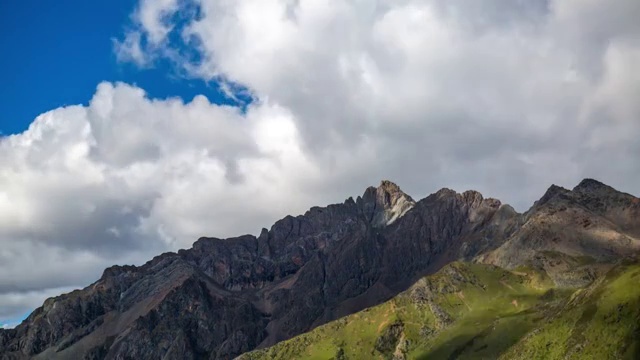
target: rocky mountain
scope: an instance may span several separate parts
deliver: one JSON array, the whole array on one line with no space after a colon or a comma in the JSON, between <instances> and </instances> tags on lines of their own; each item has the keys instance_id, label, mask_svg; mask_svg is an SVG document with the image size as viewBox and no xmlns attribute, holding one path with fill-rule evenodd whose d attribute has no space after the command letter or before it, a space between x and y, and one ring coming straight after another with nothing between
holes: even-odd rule
<instances>
[{"instance_id":1,"label":"rocky mountain","mask_svg":"<svg viewBox=\"0 0 640 360\"><path fill-rule=\"evenodd\" d=\"M640 207L638 199L591 180L586 180L571 191L554 186L525 214L519 214L510 207L471 190L460 194L448 189L443 189L417 202L388 180L367 189L361 197L325 207L315 207L299 217L287 216L256 236L247 235L231 239L201 238L189 249L160 255L142 266L115 266L107 269L98 281L84 289L49 299L14 330L0 330L0 359L229 359L256 348L264 348L306 332L328 322L385 302L405 290L423 277L456 260L483 262L511 269L522 265L548 273L554 284L564 286L583 286L608 270L616 260L638 250Z\"/></svg>"},{"instance_id":2,"label":"rocky mountain","mask_svg":"<svg viewBox=\"0 0 640 360\"><path fill-rule=\"evenodd\" d=\"M585 179L572 190L553 185L547 191L521 219L522 224L498 249L478 256L479 261L493 264L510 269L528 262L543 269L559 284L581 286L593 281L595 277L608 269L608 265L618 259L640 251L640 202L638 198L618 191L593 179Z\"/></svg>"}]
</instances>

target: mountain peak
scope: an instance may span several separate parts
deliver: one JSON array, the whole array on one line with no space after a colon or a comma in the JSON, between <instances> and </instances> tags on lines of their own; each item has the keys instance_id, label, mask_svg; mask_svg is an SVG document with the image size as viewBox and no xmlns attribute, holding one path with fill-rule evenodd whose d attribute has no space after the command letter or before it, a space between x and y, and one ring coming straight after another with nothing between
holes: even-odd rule
<instances>
[{"instance_id":1,"label":"mountain peak","mask_svg":"<svg viewBox=\"0 0 640 360\"><path fill-rule=\"evenodd\" d=\"M377 188L371 186L366 189L362 197L358 197L357 202L362 208L365 215L374 226L382 227L390 224L394 222L408 211L415 205L415 201L407 194L402 191L398 185L388 180L382 180Z\"/></svg>"},{"instance_id":2,"label":"mountain peak","mask_svg":"<svg viewBox=\"0 0 640 360\"><path fill-rule=\"evenodd\" d=\"M383 189L384 191L391 192L402 192L402 191L398 185L393 182L389 180L381 180L380 184L377 189Z\"/></svg>"},{"instance_id":3,"label":"mountain peak","mask_svg":"<svg viewBox=\"0 0 640 360\"><path fill-rule=\"evenodd\" d=\"M569 192L569 190L563 187L553 184L547 189L547 190L543 196L536 202L536 205L542 205L548 202L552 199L560 195L561 195L565 194Z\"/></svg>"},{"instance_id":4,"label":"mountain peak","mask_svg":"<svg viewBox=\"0 0 640 360\"><path fill-rule=\"evenodd\" d=\"M613 190L611 187L597 180L590 178L585 178L575 187L574 187L573 191L579 191L584 192L608 190Z\"/></svg>"}]
</instances>

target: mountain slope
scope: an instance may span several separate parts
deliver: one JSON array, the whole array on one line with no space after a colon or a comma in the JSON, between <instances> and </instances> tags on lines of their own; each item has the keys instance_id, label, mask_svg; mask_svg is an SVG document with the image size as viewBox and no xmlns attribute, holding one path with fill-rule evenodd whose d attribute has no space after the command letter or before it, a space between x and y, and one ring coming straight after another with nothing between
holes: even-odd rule
<instances>
[{"instance_id":1,"label":"mountain slope","mask_svg":"<svg viewBox=\"0 0 640 360\"><path fill-rule=\"evenodd\" d=\"M319 327L311 332L280 343L270 348L241 355L238 360L291 359L498 359L633 359L640 357L640 287L636 286L640 271L640 264L636 261L618 265L605 276L584 290L557 289L544 273L530 269L510 272L490 265L462 263L454 263L446 266L436 274L420 280L408 290L382 304Z\"/></svg>"},{"instance_id":2,"label":"mountain slope","mask_svg":"<svg viewBox=\"0 0 640 360\"><path fill-rule=\"evenodd\" d=\"M201 238L190 249L160 255L142 266L115 266L106 270L100 280L84 289L49 299L14 330L0 330L0 358L73 359L126 359L133 358L192 359L222 359L231 358L256 348L264 348L306 332L328 322L380 304L399 294L424 276L435 272L452 261L463 260L494 264L510 269L523 266L533 273L546 274L544 286L583 287L608 271L619 258L636 251L640 224L638 199L588 178L571 191L554 186L525 214L519 214L510 207L471 190L460 194L448 189L443 189L417 202L388 180L367 189L361 197L325 207L315 207L299 217L287 216L256 237L249 235L229 239ZM533 300L540 294L509 284Z\"/></svg>"}]
</instances>

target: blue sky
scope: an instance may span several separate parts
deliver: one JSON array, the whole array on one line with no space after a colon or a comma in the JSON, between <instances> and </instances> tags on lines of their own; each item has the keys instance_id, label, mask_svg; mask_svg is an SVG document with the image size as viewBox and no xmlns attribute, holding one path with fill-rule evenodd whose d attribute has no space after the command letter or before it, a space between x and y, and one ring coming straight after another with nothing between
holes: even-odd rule
<instances>
[{"instance_id":1,"label":"blue sky","mask_svg":"<svg viewBox=\"0 0 640 360\"><path fill-rule=\"evenodd\" d=\"M121 81L137 85L146 90L150 97L159 98L178 96L189 102L197 93L207 96L212 103L224 103L228 101L219 91L215 83L208 83L199 79L187 79L178 76L168 62L158 62L153 68L139 69L135 65L118 63L114 54L112 39L121 36L136 5L136 1L126 0L102 1L68 0L58 1L21 0L0 1L0 50L4 55L0 57L0 132L5 135L23 132L37 115L60 106L79 104L86 104L94 93L97 84L103 81Z\"/></svg>"}]
</instances>

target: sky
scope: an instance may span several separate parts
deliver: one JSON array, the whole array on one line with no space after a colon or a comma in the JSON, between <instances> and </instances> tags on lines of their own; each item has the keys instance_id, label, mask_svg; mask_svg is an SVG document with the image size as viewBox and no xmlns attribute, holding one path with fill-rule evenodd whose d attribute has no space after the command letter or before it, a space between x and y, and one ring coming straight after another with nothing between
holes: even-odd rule
<instances>
[{"instance_id":1,"label":"sky","mask_svg":"<svg viewBox=\"0 0 640 360\"><path fill-rule=\"evenodd\" d=\"M49 297L89 285L111 264L141 264L158 253L189 247L200 236L225 237L256 233L288 214L299 215L312 206L340 202L387 178L418 199L445 187L461 191L472 188L524 211L552 184L572 188L584 177L593 177L629 193L640 195L640 102L636 101L640 90L640 3L636 0L605 2L594 0L446 0L153 0L101 2L68 1L52 3L31 0L0 2L0 132L0 324L13 325Z\"/></svg>"},{"instance_id":2,"label":"sky","mask_svg":"<svg viewBox=\"0 0 640 360\"><path fill-rule=\"evenodd\" d=\"M7 135L23 132L40 113L62 106L88 103L100 81L119 81L136 85L146 90L150 96L157 98L180 97L189 100L202 93L216 103L237 103L224 96L215 82L184 76L168 62L159 61L154 66L141 69L134 65L118 62L111 39L123 33L123 24L127 24L137 4L132 0L100 1L89 1L71 0L54 2L30 0L20 1L11 0L0 2L0 47L5 55L0 58L0 92L2 99L0 103L0 133Z\"/></svg>"}]
</instances>

